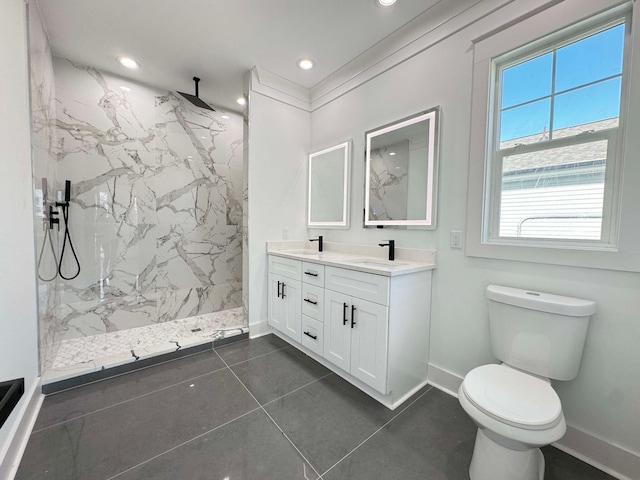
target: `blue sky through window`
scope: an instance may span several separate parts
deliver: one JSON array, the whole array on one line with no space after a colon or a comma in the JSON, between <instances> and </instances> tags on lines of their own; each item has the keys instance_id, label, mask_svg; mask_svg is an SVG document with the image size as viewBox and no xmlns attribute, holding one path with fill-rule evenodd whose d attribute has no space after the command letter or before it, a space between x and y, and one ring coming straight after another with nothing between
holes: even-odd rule
<instances>
[{"instance_id":1,"label":"blue sky through window","mask_svg":"<svg viewBox=\"0 0 640 480\"><path fill-rule=\"evenodd\" d=\"M501 82L501 115L500 142L548 131L552 114L554 130L619 116L620 104L622 63L625 25L621 24L555 50L555 86L553 77L554 61L554 52L547 53L503 70ZM552 89L555 95L553 112L551 112ZM597 84L587 85L613 76L616 77Z\"/></svg>"}]
</instances>

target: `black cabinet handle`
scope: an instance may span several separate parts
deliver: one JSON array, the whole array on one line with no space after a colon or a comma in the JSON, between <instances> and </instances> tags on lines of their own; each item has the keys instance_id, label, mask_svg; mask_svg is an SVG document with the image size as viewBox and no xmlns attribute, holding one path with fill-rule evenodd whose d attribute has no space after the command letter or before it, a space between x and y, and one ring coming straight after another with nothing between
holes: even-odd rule
<instances>
[{"instance_id":1,"label":"black cabinet handle","mask_svg":"<svg viewBox=\"0 0 640 480\"><path fill-rule=\"evenodd\" d=\"M279 281L276 283L278 284L277 287L277 297L279 298L281 294L280 292L280 288L281 282Z\"/></svg>"},{"instance_id":2,"label":"black cabinet handle","mask_svg":"<svg viewBox=\"0 0 640 480\"><path fill-rule=\"evenodd\" d=\"M285 286L286 286L284 282L282 282L282 291L281 296L284 300L285 296Z\"/></svg>"},{"instance_id":3,"label":"black cabinet handle","mask_svg":"<svg viewBox=\"0 0 640 480\"><path fill-rule=\"evenodd\" d=\"M355 315L356 307L353 305L352 304L351 311L351 328L353 329L356 324L355 321Z\"/></svg>"},{"instance_id":4,"label":"black cabinet handle","mask_svg":"<svg viewBox=\"0 0 640 480\"><path fill-rule=\"evenodd\" d=\"M308 332L302 332L306 335L311 338L315 340L317 339L317 336L315 336L311 334Z\"/></svg>"},{"instance_id":5,"label":"black cabinet handle","mask_svg":"<svg viewBox=\"0 0 640 480\"><path fill-rule=\"evenodd\" d=\"M318 277L318 273L316 273L305 271L307 272L303 272L307 275L315 277Z\"/></svg>"},{"instance_id":6,"label":"black cabinet handle","mask_svg":"<svg viewBox=\"0 0 640 480\"><path fill-rule=\"evenodd\" d=\"M304 301L311 304L316 305L317 305L318 302L317 301L313 301L309 299L306 299L305 297Z\"/></svg>"},{"instance_id":7,"label":"black cabinet handle","mask_svg":"<svg viewBox=\"0 0 640 480\"><path fill-rule=\"evenodd\" d=\"M348 320L347 319L347 311L348 305L347 303L343 303L343 325L346 325Z\"/></svg>"}]
</instances>

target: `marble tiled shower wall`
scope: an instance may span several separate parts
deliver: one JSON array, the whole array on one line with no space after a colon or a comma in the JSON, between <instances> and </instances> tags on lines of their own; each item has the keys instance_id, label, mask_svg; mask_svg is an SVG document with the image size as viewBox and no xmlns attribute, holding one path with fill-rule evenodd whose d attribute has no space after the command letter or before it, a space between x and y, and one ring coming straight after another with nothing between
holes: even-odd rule
<instances>
[{"instance_id":1,"label":"marble tiled shower wall","mask_svg":"<svg viewBox=\"0 0 640 480\"><path fill-rule=\"evenodd\" d=\"M242 117L231 112L228 119L222 119L220 112L210 112L193 106L173 93L143 85L54 56L55 94L55 142L52 147L59 190L67 179L72 182L70 221L71 234L81 265L80 275L72 280L59 282L59 302L55 314L60 326L60 339L67 339L121 330L239 307L242 303L242 198L243 194ZM76 273L72 256L66 254L62 271L68 275Z\"/></svg>"}]
</instances>

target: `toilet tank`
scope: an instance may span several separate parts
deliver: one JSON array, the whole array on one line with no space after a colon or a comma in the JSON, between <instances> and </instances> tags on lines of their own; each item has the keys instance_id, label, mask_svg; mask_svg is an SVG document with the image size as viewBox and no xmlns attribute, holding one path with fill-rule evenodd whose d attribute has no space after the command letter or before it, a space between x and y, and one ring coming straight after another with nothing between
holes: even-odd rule
<instances>
[{"instance_id":1,"label":"toilet tank","mask_svg":"<svg viewBox=\"0 0 640 480\"><path fill-rule=\"evenodd\" d=\"M592 301L539 292L494 285L490 285L485 292L489 301L489 313L492 350L495 357L513 367L548 378L559 380L570 380L576 377L580 365L590 317L596 312L596 303Z\"/></svg>"}]
</instances>

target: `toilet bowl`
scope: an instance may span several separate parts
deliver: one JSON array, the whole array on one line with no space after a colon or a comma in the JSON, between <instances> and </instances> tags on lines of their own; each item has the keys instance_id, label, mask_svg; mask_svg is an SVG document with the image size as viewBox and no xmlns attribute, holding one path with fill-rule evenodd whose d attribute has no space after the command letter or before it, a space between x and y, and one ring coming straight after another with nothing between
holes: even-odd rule
<instances>
[{"instance_id":1,"label":"toilet bowl","mask_svg":"<svg viewBox=\"0 0 640 480\"><path fill-rule=\"evenodd\" d=\"M567 429L560 400L552 387L550 379L567 381L577 377L590 318L596 311L596 302L581 299L494 285L489 285L486 292L489 303L489 322L492 353L502 364L490 364L475 368L466 375L459 389L459 403L479 428L469 471L470 480L542 480L544 476L544 459L540 448L561 439Z\"/></svg>"},{"instance_id":2,"label":"toilet bowl","mask_svg":"<svg viewBox=\"0 0 640 480\"><path fill-rule=\"evenodd\" d=\"M551 386L549 381L504 365L491 365L480 366L468 373L458 391L460 404L478 427L474 452L470 468L470 480L542 480L544 473L544 458L539 448L561 439L566 430L566 423L562 412L560 400Z\"/></svg>"}]
</instances>

